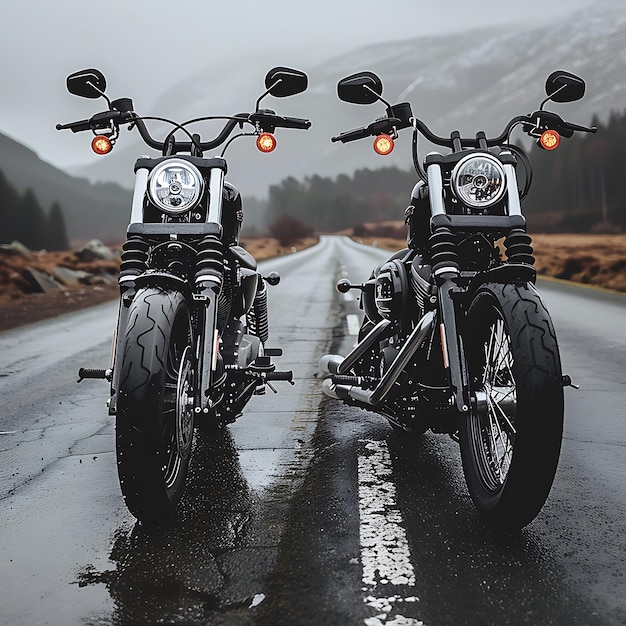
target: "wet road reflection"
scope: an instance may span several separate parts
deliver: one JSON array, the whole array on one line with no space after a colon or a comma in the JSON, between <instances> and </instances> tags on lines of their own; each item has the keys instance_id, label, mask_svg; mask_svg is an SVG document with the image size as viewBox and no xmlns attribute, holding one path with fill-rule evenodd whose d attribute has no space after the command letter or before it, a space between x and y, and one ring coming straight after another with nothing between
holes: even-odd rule
<instances>
[{"instance_id":1,"label":"wet road reflection","mask_svg":"<svg viewBox=\"0 0 626 626\"><path fill-rule=\"evenodd\" d=\"M204 622L214 611L247 608L253 597L239 597L242 580L233 585L232 576L238 568L237 561L246 558L244 553L251 543L247 535L257 508L257 503L243 476L232 437L226 430L217 440L198 436L188 485L178 520L168 528L145 530L137 523L130 532L121 530L117 533L110 557L117 569L100 572L88 568L79 575L80 585L105 584L114 602L115 610L110 619L113 623L139 623Z\"/></svg>"},{"instance_id":2,"label":"wet road reflection","mask_svg":"<svg viewBox=\"0 0 626 626\"><path fill-rule=\"evenodd\" d=\"M441 436L428 434L415 443L393 435L388 441L397 487L398 503L405 517L409 542L415 559L416 584L420 597L421 617L426 623L447 624L473 623L472 616L483 616L490 624L602 624L602 620L593 615L594 609L568 581L567 570L532 524L524 530L509 534L499 534L484 526L475 512L459 471L460 456L457 444Z\"/></svg>"}]
</instances>

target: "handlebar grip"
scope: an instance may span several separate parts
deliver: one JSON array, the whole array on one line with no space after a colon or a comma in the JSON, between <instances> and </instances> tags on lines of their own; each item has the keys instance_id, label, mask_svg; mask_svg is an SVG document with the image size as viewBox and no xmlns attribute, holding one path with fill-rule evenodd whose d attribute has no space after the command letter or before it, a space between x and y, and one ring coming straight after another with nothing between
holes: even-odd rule
<instances>
[{"instance_id":1,"label":"handlebar grip","mask_svg":"<svg viewBox=\"0 0 626 626\"><path fill-rule=\"evenodd\" d=\"M265 373L266 380L271 381L285 381L292 382L293 378L293 371L273 371Z\"/></svg>"},{"instance_id":2,"label":"handlebar grip","mask_svg":"<svg viewBox=\"0 0 626 626\"><path fill-rule=\"evenodd\" d=\"M311 121L307 119L301 118L292 117L284 116L278 116L276 122L276 127L280 127L287 128L307 130L311 127Z\"/></svg>"},{"instance_id":3,"label":"handlebar grip","mask_svg":"<svg viewBox=\"0 0 626 626\"><path fill-rule=\"evenodd\" d=\"M344 132L337 136L331 138L331 142L338 142L344 143L361 139L371 136L371 132L368 128L360 128Z\"/></svg>"}]
</instances>

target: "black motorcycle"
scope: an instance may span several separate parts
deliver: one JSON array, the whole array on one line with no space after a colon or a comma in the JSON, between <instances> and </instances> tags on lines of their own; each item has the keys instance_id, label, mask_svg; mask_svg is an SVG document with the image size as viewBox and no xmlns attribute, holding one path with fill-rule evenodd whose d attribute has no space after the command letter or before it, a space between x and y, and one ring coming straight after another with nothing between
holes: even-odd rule
<instances>
[{"instance_id":1,"label":"black motorcycle","mask_svg":"<svg viewBox=\"0 0 626 626\"><path fill-rule=\"evenodd\" d=\"M520 528L532 521L541 509L552 486L560 452L564 412L563 386L572 385L569 377L562 374L557 340L551 318L537 291L533 252L520 204L531 185L531 165L525 151L509 141L512 130L519 127L548 151L557 147L561 138L596 130L572 124L543 108L548 101L569 102L581 99L586 88L583 80L568 72L556 71L546 79L546 97L537 112L513 118L498 137L490 138L482 131L467 139L456 130L448 137L439 137L413 115L410 103L391 105L383 99L381 78L370 72L357 73L338 82L338 98L355 104L385 103L387 114L368 126L340 134L331 141L345 142L375 136L374 149L380 154L389 154L400 129L413 128L413 164L419 177L406 212L407 246L376 267L367 282L355 285L345 278L336 284L340 293L359 288L364 316L357 344L346 357L327 355L320 362L326 395L385 416L393 427L415 437L428 431L448 434L460 443L464 474L474 504L487 522L497 527ZM450 149L446 155L431 151L420 163L417 146L420 133L433 144Z\"/></svg>"},{"instance_id":2,"label":"black motorcycle","mask_svg":"<svg viewBox=\"0 0 626 626\"><path fill-rule=\"evenodd\" d=\"M172 517L182 496L193 447L194 425L211 433L236 419L253 395L263 393L273 380L293 381L291 371L277 371L270 358L282 355L281 349L265 347L269 334L266 284L275 285L281 278L274 272L263 278L252 255L238 244L243 212L238 188L224 180L227 169L224 151L237 136L254 136L261 152L270 152L276 145L275 128L309 129L311 123L305 119L281 116L258 105L265 96L286 97L305 91L309 83L306 73L279 66L265 76L265 92L258 98L255 111L231 116L206 116L179 123L161 118L137 115L130 98L110 100L105 93L106 79L95 68L76 72L67 78L68 92L85 98L105 98L109 108L86 120L56 126L58 130L92 131L92 149L101 155L111 151L122 125L137 129L144 142L162 155L154 158L140 157L135 164L136 179L130 219L119 272L120 300L111 367L105 370L81 369L78 378L106 378L110 383L109 415L115 415L117 464L122 494L131 513L145 524L160 523ZM216 138L205 142L188 125L211 120L227 120ZM144 122L156 119L173 127L162 142L153 138ZM225 144L220 156L204 157L204 153ZM242 131L230 137L238 126Z\"/></svg>"}]
</instances>

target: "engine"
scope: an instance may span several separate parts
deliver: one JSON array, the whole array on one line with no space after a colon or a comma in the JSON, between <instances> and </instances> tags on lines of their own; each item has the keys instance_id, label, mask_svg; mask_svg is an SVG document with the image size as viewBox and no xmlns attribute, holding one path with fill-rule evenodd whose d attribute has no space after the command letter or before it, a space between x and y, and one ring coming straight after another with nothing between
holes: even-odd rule
<instances>
[{"instance_id":1,"label":"engine","mask_svg":"<svg viewBox=\"0 0 626 626\"><path fill-rule=\"evenodd\" d=\"M376 274L374 290L374 303L379 316L403 324L409 319L411 306L414 302L410 289L406 265L397 259L391 259L380 266Z\"/></svg>"}]
</instances>

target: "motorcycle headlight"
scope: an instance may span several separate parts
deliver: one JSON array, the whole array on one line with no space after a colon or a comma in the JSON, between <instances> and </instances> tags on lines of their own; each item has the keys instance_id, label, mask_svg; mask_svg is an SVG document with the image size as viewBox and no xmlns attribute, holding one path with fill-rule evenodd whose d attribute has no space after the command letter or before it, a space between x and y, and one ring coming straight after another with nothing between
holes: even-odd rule
<instances>
[{"instance_id":1,"label":"motorcycle headlight","mask_svg":"<svg viewBox=\"0 0 626 626\"><path fill-rule=\"evenodd\" d=\"M452 172L451 181L452 190L460 202L471 208L485 208L493 205L502 199L506 191L506 179L504 169L500 161L490 154L474 154L463 157L455 166Z\"/></svg>"},{"instance_id":2,"label":"motorcycle headlight","mask_svg":"<svg viewBox=\"0 0 626 626\"><path fill-rule=\"evenodd\" d=\"M170 214L181 214L194 208L200 200L203 192L203 179L197 168L192 164L182 159L172 159L165 161L153 169L149 176L148 187L148 193L151 201L161 210Z\"/></svg>"}]
</instances>

